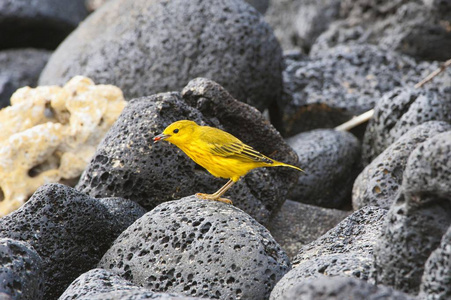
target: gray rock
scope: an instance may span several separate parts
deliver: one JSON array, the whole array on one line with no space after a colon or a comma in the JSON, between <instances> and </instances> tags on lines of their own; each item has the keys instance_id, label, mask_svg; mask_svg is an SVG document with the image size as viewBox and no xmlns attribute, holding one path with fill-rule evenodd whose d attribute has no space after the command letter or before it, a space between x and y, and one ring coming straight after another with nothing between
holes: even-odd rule
<instances>
[{"instance_id":1,"label":"gray rock","mask_svg":"<svg viewBox=\"0 0 451 300\"><path fill-rule=\"evenodd\" d=\"M412 128L427 121L443 121L451 123L451 90L415 89L406 87L393 90L382 97L375 108L374 114L367 127L363 141L362 150L363 163L367 165L386 148ZM448 75L451 81L451 70ZM443 83L443 87L449 86Z\"/></svg>"},{"instance_id":2,"label":"gray rock","mask_svg":"<svg viewBox=\"0 0 451 300\"><path fill-rule=\"evenodd\" d=\"M449 227L442 239L439 247L435 250L432 253L426 262L424 271L421 282L419 298L422 299L447 299L451 298L451 227Z\"/></svg>"},{"instance_id":3,"label":"gray rock","mask_svg":"<svg viewBox=\"0 0 451 300\"><path fill-rule=\"evenodd\" d=\"M329 29L319 36L316 43L312 46L312 52L317 53L345 42L349 44L374 44L395 51L412 56L420 60L436 60L443 61L449 59L449 54L451 50L451 34L443 21L447 18L444 13L440 12L439 5L432 7L425 5L420 1L386 1L364 0L355 1L349 0L342 3L340 15L347 18L330 24Z\"/></svg>"},{"instance_id":4,"label":"gray rock","mask_svg":"<svg viewBox=\"0 0 451 300\"><path fill-rule=\"evenodd\" d=\"M329 129L320 129L299 134L288 139L287 142L299 156L299 163L306 173L299 176L298 181L291 190L289 197L293 200L322 207L335 208L341 208L347 205L349 207L353 182L360 170L360 143L351 133Z\"/></svg>"},{"instance_id":5,"label":"gray rock","mask_svg":"<svg viewBox=\"0 0 451 300\"><path fill-rule=\"evenodd\" d=\"M244 0L256 9L262 14L266 14L265 13L268 8L269 4L269 0Z\"/></svg>"},{"instance_id":6,"label":"gray rock","mask_svg":"<svg viewBox=\"0 0 451 300\"><path fill-rule=\"evenodd\" d=\"M286 59L287 66L284 71L284 97L282 102L285 106L283 118L287 136L320 127L324 128L337 126L354 116L373 108L385 92L391 91L397 87L412 86L439 66L435 63L417 63L410 57L370 45L363 45L347 46L341 45L316 55L312 53L311 58L300 60ZM304 121L305 116L304 112L313 104L322 105L321 124L318 120L309 124ZM431 84L444 87L451 85L451 71L447 71L441 78Z\"/></svg>"},{"instance_id":7,"label":"gray rock","mask_svg":"<svg viewBox=\"0 0 451 300\"><path fill-rule=\"evenodd\" d=\"M39 84L62 84L74 75L84 75L90 77L97 83L113 84L121 88L127 99L146 96L161 92L179 90L192 79L200 76L212 79L224 86L235 98L252 105L262 110L279 98L282 90L282 55L280 47L270 28L256 10L242 0L185 1L181 0L168 1L160 0L118 0L109 2L96 11L66 39L52 56L40 77Z\"/></svg>"},{"instance_id":8,"label":"gray rock","mask_svg":"<svg viewBox=\"0 0 451 300\"><path fill-rule=\"evenodd\" d=\"M7 107L10 103L10 96L19 88L25 86L35 87L40 73L44 67L51 53L45 50L31 49L16 49L14 50L8 50L0 51L0 108Z\"/></svg>"},{"instance_id":9,"label":"gray rock","mask_svg":"<svg viewBox=\"0 0 451 300\"><path fill-rule=\"evenodd\" d=\"M354 183L352 200L354 209L359 209L365 206L376 206L389 209L401 187L404 171L410 154L417 146L432 137L442 132L451 130L451 124L445 122L435 121L429 121L412 128L387 148L368 165L360 174L357 178Z\"/></svg>"},{"instance_id":10,"label":"gray rock","mask_svg":"<svg viewBox=\"0 0 451 300\"><path fill-rule=\"evenodd\" d=\"M274 238L281 246L285 250L289 257L294 257L301 248L303 246L315 240L337 224L350 214L351 212L334 209L329 209L287 200L276 215L271 221L267 227Z\"/></svg>"},{"instance_id":11,"label":"gray rock","mask_svg":"<svg viewBox=\"0 0 451 300\"><path fill-rule=\"evenodd\" d=\"M134 208L130 214L127 209L133 206L125 200L123 215L129 214L129 221L125 222L126 217L122 217L121 221L116 221L116 215L110 213L111 208L106 208L98 199L94 199L61 184L47 184L37 190L24 206L12 213L0 219L0 237L5 237L27 242L33 247L43 260L43 271L45 276L44 299L56 299L74 279L82 273L94 267L117 236L121 232L126 228L126 223L130 224L137 215Z\"/></svg>"},{"instance_id":12,"label":"gray rock","mask_svg":"<svg viewBox=\"0 0 451 300\"><path fill-rule=\"evenodd\" d=\"M0 299L4 299L1 294L9 295L11 299L24 300L36 300L43 299L44 287L43 262L34 249L27 243L3 237L0 241Z\"/></svg>"},{"instance_id":13,"label":"gray rock","mask_svg":"<svg viewBox=\"0 0 451 300\"><path fill-rule=\"evenodd\" d=\"M88 297L83 297L76 300L109 300L113 299L122 300L134 300L149 299L172 300L194 300L209 299L205 298L202 298L183 296L176 294L170 293L172 294L164 293L156 293L151 291L147 291L144 289L139 290L134 290L126 291L122 290L93 295Z\"/></svg>"},{"instance_id":14,"label":"gray rock","mask_svg":"<svg viewBox=\"0 0 451 300\"><path fill-rule=\"evenodd\" d=\"M41 0L37 1L21 0L4 0L0 2L0 49L28 47L52 49L56 48L61 41L86 17L87 13L84 0Z\"/></svg>"},{"instance_id":15,"label":"gray rock","mask_svg":"<svg viewBox=\"0 0 451 300\"><path fill-rule=\"evenodd\" d=\"M225 184L225 180L216 178L196 164L175 146L168 143L153 144L152 137L162 132L165 127L174 121L185 119L196 121L199 125L208 125L222 129L234 135L261 152L285 163L297 164L297 155L284 141L280 135L255 108L235 100L220 85L205 79L194 79L183 91L182 97L179 93L165 93L131 100L98 148L90 164L82 175L76 188L94 197L118 196L135 201L150 210L162 202L179 198L198 192L212 193ZM244 210L261 223L267 222L273 213L281 207L291 186L297 179L298 171L287 168L261 168L251 172L236 184L227 194L237 206Z\"/></svg>"},{"instance_id":16,"label":"gray rock","mask_svg":"<svg viewBox=\"0 0 451 300\"><path fill-rule=\"evenodd\" d=\"M173 292L185 295L226 299L267 299L274 285L290 268L289 259L267 230L248 215L233 206L213 201L199 200L194 196L161 204L138 220L121 234L99 263L99 267L106 269L138 285L156 292Z\"/></svg>"},{"instance_id":17,"label":"gray rock","mask_svg":"<svg viewBox=\"0 0 451 300\"><path fill-rule=\"evenodd\" d=\"M311 278L316 278L322 275L352 277L365 280L371 279L370 271L374 263L373 249L378 242L378 238L381 231L381 226L386 213L385 209L373 207L366 207L349 216L320 238L302 248L296 257L293 262L293 269L284 276L277 284L271 294L271 299L278 299L294 286Z\"/></svg>"},{"instance_id":18,"label":"gray rock","mask_svg":"<svg viewBox=\"0 0 451 300\"><path fill-rule=\"evenodd\" d=\"M276 298L272 297L269 299L276 300L329 300L342 299L365 300L413 300L414 298L385 286L381 285L377 286L366 282L366 281L353 278L336 276L332 277L326 276L321 276L317 278L305 281L294 286L283 294Z\"/></svg>"}]
</instances>

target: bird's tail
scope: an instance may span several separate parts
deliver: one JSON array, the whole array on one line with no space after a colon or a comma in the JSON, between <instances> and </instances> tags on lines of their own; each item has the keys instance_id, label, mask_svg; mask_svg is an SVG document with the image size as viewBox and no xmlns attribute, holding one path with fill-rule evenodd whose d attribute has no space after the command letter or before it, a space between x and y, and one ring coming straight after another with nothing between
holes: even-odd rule
<instances>
[{"instance_id":1,"label":"bird's tail","mask_svg":"<svg viewBox=\"0 0 451 300\"><path fill-rule=\"evenodd\" d=\"M274 167L278 166L289 167L300 171L305 173L305 171L298 167L288 164L273 160L273 164L270 166L274 166Z\"/></svg>"}]
</instances>

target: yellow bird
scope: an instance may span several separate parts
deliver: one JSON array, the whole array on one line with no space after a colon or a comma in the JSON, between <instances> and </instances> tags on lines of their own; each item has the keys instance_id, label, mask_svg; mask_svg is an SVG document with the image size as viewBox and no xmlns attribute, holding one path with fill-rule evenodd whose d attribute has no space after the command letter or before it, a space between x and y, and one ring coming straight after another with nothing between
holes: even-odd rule
<instances>
[{"instance_id":1,"label":"yellow bird","mask_svg":"<svg viewBox=\"0 0 451 300\"><path fill-rule=\"evenodd\" d=\"M170 142L178 147L195 162L206 169L214 176L230 179L225 185L213 194L196 193L197 198L219 201L230 204L233 203L228 199L221 197L229 188L243 176L247 174L250 170L261 167L272 167L281 166L293 168L303 172L300 168L274 160L260 153L244 143L232 135L219 129L207 126L200 126L194 122L189 120L181 120L171 124L160 134L153 138L154 143L163 140Z\"/></svg>"}]
</instances>

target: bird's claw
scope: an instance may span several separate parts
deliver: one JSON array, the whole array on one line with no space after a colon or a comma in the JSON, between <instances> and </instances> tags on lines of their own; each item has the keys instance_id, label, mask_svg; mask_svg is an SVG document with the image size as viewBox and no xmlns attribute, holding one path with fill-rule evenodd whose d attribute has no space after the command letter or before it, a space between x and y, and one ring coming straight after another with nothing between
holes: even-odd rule
<instances>
[{"instance_id":1,"label":"bird's claw","mask_svg":"<svg viewBox=\"0 0 451 300\"><path fill-rule=\"evenodd\" d=\"M201 193L197 193L195 194L197 198L205 200L209 200L221 202L228 204L233 205L233 203L230 199L218 197L216 197L210 194Z\"/></svg>"}]
</instances>

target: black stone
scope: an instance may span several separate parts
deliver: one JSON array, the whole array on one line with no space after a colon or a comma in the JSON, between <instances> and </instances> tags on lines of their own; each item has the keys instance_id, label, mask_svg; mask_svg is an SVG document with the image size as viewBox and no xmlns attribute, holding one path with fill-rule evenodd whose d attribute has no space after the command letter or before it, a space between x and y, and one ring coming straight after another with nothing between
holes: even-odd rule
<instances>
[{"instance_id":1,"label":"black stone","mask_svg":"<svg viewBox=\"0 0 451 300\"><path fill-rule=\"evenodd\" d=\"M351 133L327 129L319 129L303 133L297 135L288 139L287 142L299 156L299 164L306 173L299 175L297 184L294 185L289 195L290 199L301 202L329 208L341 208L345 206L349 207L351 200L351 193L354 180L360 170L360 143Z\"/></svg>"},{"instance_id":2,"label":"black stone","mask_svg":"<svg viewBox=\"0 0 451 300\"><path fill-rule=\"evenodd\" d=\"M98 199L94 199L71 188L60 184L48 184L39 188L28 201L18 210L0 219L0 237L5 237L27 242L33 247L43 260L43 271L45 276L44 299L56 299L74 279L82 273L91 269L95 266L117 236L121 232L138 216L136 204L130 204L128 200L123 200L124 204L116 203L116 207L123 206L121 221L117 221L117 215L111 213L112 205L105 206ZM131 207L133 212L128 212ZM125 221L127 214L129 219Z\"/></svg>"},{"instance_id":3,"label":"black stone","mask_svg":"<svg viewBox=\"0 0 451 300\"><path fill-rule=\"evenodd\" d=\"M138 285L156 292L173 292L191 296L218 298L267 299L274 285L290 268L289 259L267 230L248 215L231 205L213 201L200 200L193 196L161 204L153 210L147 213L121 234L99 263L99 267L110 271Z\"/></svg>"},{"instance_id":4,"label":"black stone","mask_svg":"<svg viewBox=\"0 0 451 300\"><path fill-rule=\"evenodd\" d=\"M224 86L235 98L263 110L272 102L279 98L282 90L282 53L279 45L270 28L256 10L242 0L227 0L197 1L174 0L170 1L158 0L120 0L107 2L102 8L96 11L84 22L58 47L41 75L39 83L43 85L54 84L62 84L75 75L84 75L93 79L96 83L117 85L124 92L125 98L130 99L162 92L180 90L192 79L200 76L212 79Z\"/></svg>"},{"instance_id":5,"label":"black stone","mask_svg":"<svg viewBox=\"0 0 451 300\"><path fill-rule=\"evenodd\" d=\"M34 249L27 243L3 237L0 241L0 299L4 299L2 295L8 296L12 299L31 300L38 300L43 299L44 291L44 284L43 263L41 259Z\"/></svg>"}]
</instances>

